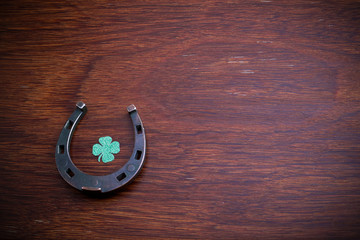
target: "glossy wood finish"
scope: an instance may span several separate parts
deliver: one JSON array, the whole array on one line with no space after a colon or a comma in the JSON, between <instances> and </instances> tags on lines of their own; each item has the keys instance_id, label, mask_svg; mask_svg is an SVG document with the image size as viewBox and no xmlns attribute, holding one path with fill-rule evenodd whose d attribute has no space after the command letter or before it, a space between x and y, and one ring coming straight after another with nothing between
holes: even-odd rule
<instances>
[{"instance_id":1,"label":"glossy wood finish","mask_svg":"<svg viewBox=\"0 0 360 240\"><path fill-rule=\"evenodd\" d=\"M0 5L1 19L0 31L1 115L0 119L1 161L0 229L3 238L79 239L297 239L360 238L360 36L360 1L193 1L32 1L2 1ZM126 106L132 103L136 105L144 123L148 146L145 166L139 177L125 190L107 198L93 198L73 189L58 175L54 157L55 147L61 128L79 100L87 104L89 111L78 127L72 142L71 155L77 166L87 173L101 175L113 172L127 162L132 152L134 137ZM110 136L121 143L121 151L114 162L107 164L99 163L90 151L100 136Z\"/></svg>"}]
</instances>

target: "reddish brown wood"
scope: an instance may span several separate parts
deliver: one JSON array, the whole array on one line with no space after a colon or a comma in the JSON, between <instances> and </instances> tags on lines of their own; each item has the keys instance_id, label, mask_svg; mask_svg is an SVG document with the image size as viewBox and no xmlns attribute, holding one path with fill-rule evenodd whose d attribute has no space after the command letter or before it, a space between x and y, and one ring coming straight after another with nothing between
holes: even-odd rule
<instances>
[{"instance_id":1,"label":"reddish brown wood","mask_svg":"<svg viewBox=\"0 0 360 240\"><path fill-rule=\"evenodd\" d=\"M1 1L0 66L1 76L0 135L1 165L0 228L3 238L82 239L296 239L360 238L360 71L360 3L356 1L218 1L39 1ZM87 103L89 111L75 133L71 150L72 158L79 168L91 174L107 174L122 166L129 158L133 145L133 135L126 107L132 103L137 106L146 130L148 144L145 168L132 185L111 197L102 199L86 196L68 186L57 173L54 157L55 145L62 126L79 100ZM107 134L120 141L122 150L113 163L100 165L91 154L91 146Z\"/></svg>"}]
</instances>

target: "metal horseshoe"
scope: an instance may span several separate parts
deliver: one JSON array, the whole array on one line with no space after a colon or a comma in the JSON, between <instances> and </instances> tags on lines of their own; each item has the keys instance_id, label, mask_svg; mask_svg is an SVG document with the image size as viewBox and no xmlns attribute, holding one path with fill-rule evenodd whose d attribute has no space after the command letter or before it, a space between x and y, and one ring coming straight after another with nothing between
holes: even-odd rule
<instances>
[{"instance_id":1,"label":"metal horseshoe","mask_svg":"<svg viewBox=\"0 0 360 240\"><path fill-rule=\"evenodd\" d=\"M84 102L77 102L75 111L71 115L65 124L60 134L56 147L55 155L56 163L59 172L65 181L75 188L82 191L106 193L123 187L131 182L139 173L144 164L146 149L146 144L145 133L143 125L139 115L135 106L131 105L126 108L132 121L135 134L135 142L133 152L128 162L121 168L115 172L104 176L96 176L87 174L78 169L72 161L69 153L70 151L71 140L76 127L81 119L82 119L88 110Z\"/></svg>"}]
</instances>

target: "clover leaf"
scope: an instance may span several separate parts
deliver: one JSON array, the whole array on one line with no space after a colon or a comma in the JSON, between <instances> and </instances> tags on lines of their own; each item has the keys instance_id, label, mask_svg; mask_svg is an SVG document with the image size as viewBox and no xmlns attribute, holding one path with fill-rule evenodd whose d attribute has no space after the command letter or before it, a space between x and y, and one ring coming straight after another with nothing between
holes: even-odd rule
<instances>
[{"instance_id":1,"label":"clover leaf","mask_svg":"<svg viewBox=\"0 0 360 240\"><path fill-rule=\"evenodd\" d=\"M110 162L114 160L114 155L112 154L116 154L120 152L120 146L119 142L116 141L112 142L112 138L110 136L106 136L104 137L100 137L99 139L99 143L101 144L94 144L93 147L92 152L94 156L99 156L98 159L99 163L100 162L101 158L104 163Z\"/></svg>"}]
</instances>

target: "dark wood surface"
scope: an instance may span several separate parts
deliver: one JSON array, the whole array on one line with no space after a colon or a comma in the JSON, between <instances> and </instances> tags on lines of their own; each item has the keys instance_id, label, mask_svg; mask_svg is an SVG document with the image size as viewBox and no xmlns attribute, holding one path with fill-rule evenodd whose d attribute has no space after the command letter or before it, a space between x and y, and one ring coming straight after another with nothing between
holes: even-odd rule
<instances>
[{"instance_id":1,"label":"dark wood surface","mask_svg":"<svg viewBox=\"0 0 360 240\"><path fill-rule=\"evenodd\" d=\"M72 239L269 239L360 239L360 1L219 1L36 1L27 1L0 1L0 70L1 92L0 117L1 165L0 226L1 238ZM89 197L70 187L58 174L54 158L55 146L62 126L80 99L88 105L88 113L78 127L71 145L71 158L82 171L97 175L111 173L126 163L132 151L134 138L126 106L132 103L137 106L145 127L148 145L145 166L139 177L126 189L106 198ZM121 151L110 164L99 163L90 150L100 136L110 136L121 143Z\"/></svg>"}]
</instances>

